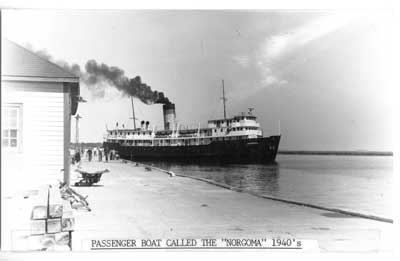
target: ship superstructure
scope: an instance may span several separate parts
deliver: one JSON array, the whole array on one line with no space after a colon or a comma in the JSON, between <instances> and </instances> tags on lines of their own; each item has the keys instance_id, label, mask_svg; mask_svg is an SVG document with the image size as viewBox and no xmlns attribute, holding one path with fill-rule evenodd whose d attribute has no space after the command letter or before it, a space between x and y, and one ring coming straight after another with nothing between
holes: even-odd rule
<instances>
[{"instance_id":1,"label":"ship superstructure","mask_svg":"<svg viewBox=\"0 0 400 261\"><path fill-rule=\"evenodd\" d=\"M262 131L259 124L256 120L256 117L252 115L247 115L243 113L242 115L227 119L212 120L208 121L208 126L205 128L190 129L184 128L178 124L174 124L172 129L167 128L163 130L156 131L156 127L151 127L148 122L142 122L140 128L134 129L118 129L108 130L108 134L106 138L106 142L116 142L122 145L132 146L169 146L202 145L207 145L214 141L224 141L246 139L252 139L262 137ZM166 121L166 125L171 123Z\"/></svg>"},{"instance_id":2,"label":"ship superstructure","mask_svg":"<svg viewBox=\"0 0 400 261\"><path fill-rule=\"evenodd\" d=\"M155 159L159 160L180 159L211 159L226 162L258 162L263 163L274 162L279 144L280 139L280 135L267 137L263 137L263 132L257 120L256 116L252 114L253 109L250 107L248 112L227 119L224 105L224 119L209 120L206 127L201 128L200 123L197 128L189 128L185 127L176 121L175 103L163 104L163 110L164 126L163 130L157 130L156 126L151 126L149 121L141 121L140 127L132 129L118 128L108 130L105 137L104 146L108 148L117 150L122 158L131 159ZM133 118L135 122L134 114Z\"/></svg>"}]
</instances>

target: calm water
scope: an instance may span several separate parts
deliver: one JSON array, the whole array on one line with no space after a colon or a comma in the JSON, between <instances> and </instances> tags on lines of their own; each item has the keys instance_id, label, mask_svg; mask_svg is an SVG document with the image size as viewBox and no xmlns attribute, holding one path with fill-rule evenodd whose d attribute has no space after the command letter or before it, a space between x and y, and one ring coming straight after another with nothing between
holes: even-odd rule
<instances>
[{"instance_id":1,"label":"calm water","mask_svg":"<svg viewBox=\"0 0 400 261\"><path fill-rule=\"evenodd\" d=\"M153 165L182 174L201 177L239 188L249 189L260 194L270 195L329 207L333 207L391 218L391 189L393 177L393 157L385 156L331 156L297 155L277 155L278 165L210 165L163 163L155 163Z\"/></svg>"}]
</instances>

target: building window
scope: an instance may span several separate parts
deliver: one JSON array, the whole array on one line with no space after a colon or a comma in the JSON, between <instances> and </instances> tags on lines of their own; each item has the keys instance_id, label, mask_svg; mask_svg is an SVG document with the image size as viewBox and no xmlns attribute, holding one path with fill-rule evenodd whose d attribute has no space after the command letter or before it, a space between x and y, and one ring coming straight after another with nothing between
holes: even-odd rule
<instances>
[{"instance_id":1,"label":"building window","mask_svg":"<svg viewBox=\"0 0 400 261\"><path fill-rule=\"evenodd\" d=\"M2 148L13 148L15 149L20 148L21 138L21 105L5 105L2 109Z\"/></svg>"}]
</instances>

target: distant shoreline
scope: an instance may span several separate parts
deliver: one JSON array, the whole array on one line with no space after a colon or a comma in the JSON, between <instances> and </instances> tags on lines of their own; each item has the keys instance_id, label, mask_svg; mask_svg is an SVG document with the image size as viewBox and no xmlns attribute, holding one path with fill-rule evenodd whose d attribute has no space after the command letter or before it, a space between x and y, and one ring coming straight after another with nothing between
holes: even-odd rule
<instances>
[{"instance_id":1,"label":"distant shoreline","mask_svg":"<svg viewBox=\"0 0 400 261\"><path fill-rule=\"evenodd\" d=\"M393 152L387 152L367 151L308 151L298 150L294 151L288 150L282 150L277 152L279 153L277 154L298 155L334 155L341 156L339 155L358 156L393 156Z\"/></svg>"}]
</instances>

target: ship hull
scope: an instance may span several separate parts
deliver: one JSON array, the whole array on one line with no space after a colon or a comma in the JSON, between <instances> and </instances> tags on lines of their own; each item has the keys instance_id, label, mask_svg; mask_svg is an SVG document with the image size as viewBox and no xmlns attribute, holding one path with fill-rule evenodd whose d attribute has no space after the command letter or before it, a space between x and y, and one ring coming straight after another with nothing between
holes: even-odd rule
<instances>
[{"instance_id":1,"label":"ship hull","mask_svg":"<svg viewBox=\"0 0 400 261\"><path fill-rule=\"evenodd\" d=\"M113 149L117 151L121 158L131 160L176 161L217 161L223 163L274 163L278 149L280 140L280 136L272 136L268 137L240 140L218 141L214 141L207 145L179 146L129 146L118 143L104 142L104 148Z\"/></svg>"}]
</instances>

